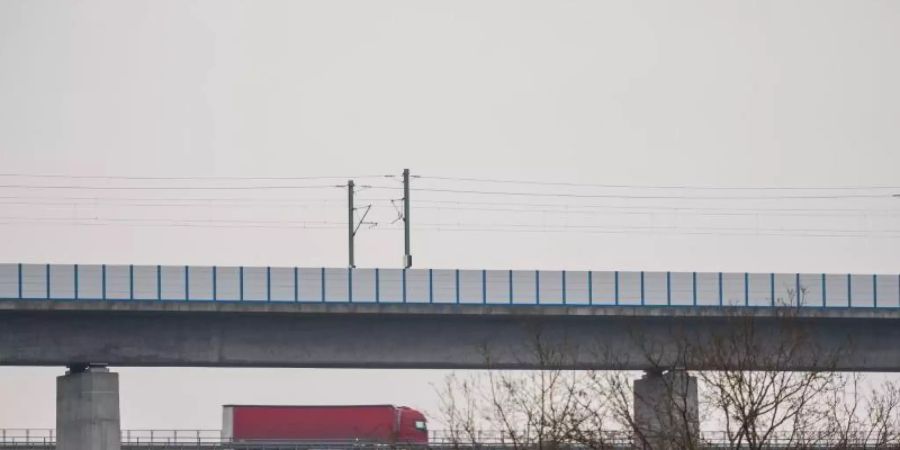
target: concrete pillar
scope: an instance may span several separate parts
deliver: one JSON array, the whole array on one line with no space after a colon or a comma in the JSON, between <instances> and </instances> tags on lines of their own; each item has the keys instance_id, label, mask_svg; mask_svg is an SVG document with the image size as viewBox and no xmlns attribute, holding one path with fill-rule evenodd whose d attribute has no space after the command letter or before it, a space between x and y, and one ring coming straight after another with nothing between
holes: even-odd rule
<instances>
[{"instance_id":1,"label":"concrete pillar","mask_svg":"<svg viewBox=\"0 0 900 450\"><path fill-rule=\"evenodd\" d=\"M79 366L73 367L64 375L57 378L57 417L56 421L57 439L56 450L120 450L121 442L118 375L103 367Z\"/></svg>"},{"instance_id":2,"label":"concrete pillar","mask_svg":"<svg viewBox=\"0 0 900 450\"><path fill-rule=\"evenodd\" d=\"M633 393L634 399L635 440L639 448L657 450L696 448L699 440L699 414L698 395L696 378L689 375L685 370L672 370L665 372L646 372L641 379L635 380Z\"/></svg>"}]
</instances>

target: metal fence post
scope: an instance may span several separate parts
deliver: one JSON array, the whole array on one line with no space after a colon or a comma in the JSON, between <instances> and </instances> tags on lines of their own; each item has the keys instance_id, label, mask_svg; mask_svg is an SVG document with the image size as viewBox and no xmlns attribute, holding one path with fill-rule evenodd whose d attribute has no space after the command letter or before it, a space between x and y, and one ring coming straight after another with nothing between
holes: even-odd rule
<instances>
[{"instance_id":1,"label":"metal fence post","mask_svg":"<svg viewBox=\"0 0 900 450\"><path fill-rule=\"evenodd\" d=\"M459 269L455 269L455 277L456 303L459 304L460 302L460 276Z\"/></svg>"},{"instance_id":2,"label":"metal fence post","mask_svg":"<svg viewBox=\"0 0 900 450\"><path fill-rule=\"evenodd\" d=\"M592 271L589 270L587 275L588 279L588 303L589 305L593 305L593 300Z\"/></svg>"},{"instance_id":3,"label":"metal fence post","mask_svg":"<svg viewBox=\"0 0 900 450\"><path fill-rule=\"evenodd\" d=\"M615 290L614 297L614 301L615 305L619 305L620 301L619 294L619 272L615 270L614 277L614 286Z\"/></svg>"},{"instance_id":4,"label":"metal fence post","mask_svg":"<svg viewBox=\"0 0 900 450\"><path fill-rule=\"evenodd\" d=\"M513 304L513 297L514 299L513 292L513 270L509 270L508 275L509 273L509 304Z\"/></svg>"},{"instance_id":5,"label":"metal fence post","mask_svg":"<svg viewBox=\"0 0 900 450\"><path fill-rule=\"evenodd\" d=\"M852 278L851 274L847 274L847 281L848 303L848 307L852 307Z\"/></svg>"},{"instance_id":6,"label":"metal fence post","mask_svg":"<svg viewBox=\"0 0 900 450\"><path fill-rule=\"evenodd\" d=\"M641 303L642 307L646 302L645 287L645 272L641 270L640 275L640 287Z\"/></svg>"},{"instance_id":7,"label":"metal fence post","mask_svg":"<svg viewBox=\"0 0 900 450\"><path fill-rule=\"evenodd\" d=\"M486 304L487 302L487 296L486 275L486 270L482 269L482 304Z\"/></svg>"},{"instance_id":8,"label":"metal fence post","mask_svg":"<svg viewBox=\"0 0 900 450\"><path fill-rule=\"evenodd\" d=\"M873 274L872 276L873 280L873 307L876 308L878 307L878 300L877 279L877 274Z\"/></svg>"},{"instance_id":9,"label":"metal fence post","mask_svg":"<svg viewBox=\"0 0 900 450\"><path fill-rule=\"evenodd\" d=\"M744 281L745 301L745 306L749 306L749 274L745 272L744 277Z\"/></svg>"},{"instance_id":10,"label":"metal fence post","mask_svg":"<svg viewBox=\"0 0 900 450\"><path fill-rule=\"evenodd\" d=\"M666 286L667 306L671 306L672 302L671 301L671 272L667 270L666 275Z\"/></svg>"},{"instance_id":11,"label":"metal fence post","mask_svg":"<svg viewBox=\"0 0 900 450\"><path fill-rule=\"evenodd\" d=\"M723 276L722 272L718 272L718 282L719 306L723 306L724 302L723 281Z\"/></svg>"},{"instance_id":12,"label":"metal fence post","mask_svg":"<svg viewBox=\"0 0 900 450\"><path fill-rule=\"evenodd\" d=\"M697 306L698 302L697 295L697 274L696 272L692 272L692 300L693 306Z\"/></svg>"}]
</instances>

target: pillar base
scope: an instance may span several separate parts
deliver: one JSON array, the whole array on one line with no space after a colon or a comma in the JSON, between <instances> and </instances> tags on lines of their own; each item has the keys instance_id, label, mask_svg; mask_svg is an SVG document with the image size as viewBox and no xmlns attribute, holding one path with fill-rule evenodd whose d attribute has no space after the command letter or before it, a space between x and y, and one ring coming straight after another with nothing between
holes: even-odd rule
<instances>
[{"instance_id":1,"label":"pillar base","mask_svg":"<svg viewBox=\"0 0 900 450\"><path fill-rule=\"evenodd\" d=\"M699 414L698 395L696 378L690 375L685 370L672 370L665 372L646 372L641 379L635 380L633 385L634 405L635 440L639 448L658 450L696 448L699 441Z\"/></svg>"},{"instance_id":2,"label":"pillar base","mask_svg":"<svg viewBox=\"0 0 900 450\"><path fill-rule=\"evenodd\" d=\"M57 414L56 423L57 437L56 450L120 450L121 442L118 375L105 368L87 365L71 366L66 374L57 378Z\"/></svg>"}]
</instances>

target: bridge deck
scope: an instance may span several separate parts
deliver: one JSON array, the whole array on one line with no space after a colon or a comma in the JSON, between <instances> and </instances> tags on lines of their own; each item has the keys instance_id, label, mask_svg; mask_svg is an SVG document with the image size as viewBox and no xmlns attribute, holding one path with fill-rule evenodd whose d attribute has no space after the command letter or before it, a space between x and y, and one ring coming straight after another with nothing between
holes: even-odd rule
<instances>
[{"instance_id":1,"label":"bridge deck","mask_svg":"<svg viewBox=\"0 0 900 450\"><path fill-rule=\"evenodd\" d=\"M415 368L547 368L534 351L536 340L565 349L570 355L553 366L583 369L620 369L651 370L676 361L676 337L696 334L704 339L730 332L739 321L751 320L763 345L776 345L785 323L804 332L816 350L843 352L833 368L840 370L900 371L900 310L884 308L709 307L625 306L376 304L265 302L183 302L83 300L0 300L0 365L68 365L84 363L102 363L117 366L283 367ZM812 368L808 358L798 358L779 370L800 370ZM704 369L707 363L690 361L687 368ZM651 362L648 348L659 349Z\"/></svg>"}]
</instances>

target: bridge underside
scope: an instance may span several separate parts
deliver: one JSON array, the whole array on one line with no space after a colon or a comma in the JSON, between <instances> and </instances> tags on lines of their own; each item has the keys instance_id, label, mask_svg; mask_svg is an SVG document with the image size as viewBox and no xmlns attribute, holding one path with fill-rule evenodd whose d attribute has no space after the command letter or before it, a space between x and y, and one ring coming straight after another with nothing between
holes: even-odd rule
<instances>
[{"instance_id":1,"label":"bridge underside","mask_svg":"<svg viewBox=\"0 0 900 450\"><path fill-rule=\"evenodd\" d=\"M655 370L674 367L691 370L724 368L794 370L821 368L849 371L900 371L900 310L725 308L488 306L476 305L349 304L70 301L0 301L0 365L69 366L88 363L115 366L280 367L527 369L549 368ZM787 344L794 353L790 358L767 358L784 350ZM740 355L742 349L751 349L763 357Z\"/></svg>"}]
</instances>

